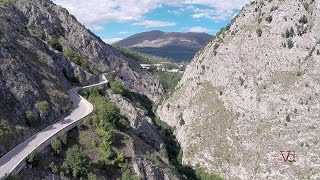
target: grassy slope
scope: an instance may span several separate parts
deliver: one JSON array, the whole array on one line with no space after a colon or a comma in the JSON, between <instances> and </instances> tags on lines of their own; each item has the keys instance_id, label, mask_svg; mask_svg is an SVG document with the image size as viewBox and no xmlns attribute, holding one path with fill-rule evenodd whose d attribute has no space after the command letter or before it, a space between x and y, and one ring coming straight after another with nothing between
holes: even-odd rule
<instances>
[{"instance_id":1,"label":"grassy slope","mask_svg":"<svg viewBox=\"0 0 320 180\"><path fill-rule=\"evenodd\" d=\"M63 175L64 176L70 177L70 174L66 174L62 167L66 154L67 149L76 145L79 146L87 158L89 163L87 169L87 174L94 174L99 179L119 179L124 175L123 171L126 169L129 174L132 174L131 165L133 137L134 137L132 130L128 129L117 129L117 124L110 122L106 122L105 116L114 118L112 113L117 113L117 111L112 109L112 103L102 95L103 90L99 88L92 88L87 92L82 94L94 104L96 108L92 114L84 119L84 123L75 128L68 133L67 143L62 146L62 151L58 154L55 153L50 146L43 153L39 154L39 163L32 169L25 169L18 175L17 179L29 179L36 178L43 179L51 170L49 167L50 163L54 162L58 168L58 172L54 173L59 176ZM107 141L110 144L112 153L111 157L101 156L101 153L106 153L106 150L102 151L102 144ZM100 135L106 133L110 130L112 133L112 137L110 140L105 138L105 135ZM122 153L125 157L124 161L120 162L116 162L117 157ZM106 115L98 111L102 109L107 109L108 113ZM82 178L87 178L87 175L83 175ZM121 115L113 114L117 117ZM118 120L120 120L120 116Z\"/></svg>"},{"instance_id":2,"label":"grassy slope","mask_svg":"<svg viewBox=\"0 0 320 180\"><path fill-rule=\"evenodd\" d=\"M119 51L126 56L133 59L138 61L141 64L158 64L169 63L173 63L173 61L167 58L163 58L146 54L129 49L125 48L117 47L115 47L113 48Z\"/></svg>"}]
</instances>

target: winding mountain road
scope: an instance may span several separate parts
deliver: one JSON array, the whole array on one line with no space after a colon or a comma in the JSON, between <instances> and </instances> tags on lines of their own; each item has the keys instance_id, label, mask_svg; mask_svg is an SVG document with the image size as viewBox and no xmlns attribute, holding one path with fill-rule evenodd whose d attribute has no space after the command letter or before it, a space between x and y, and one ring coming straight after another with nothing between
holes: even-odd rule
<instances>
[{"instance_id":1,"label":"winding mountain road","mask_svg":"<svg viewBox=\"0 0 320 180\"><path fill-rule=\"evenodd\" d=\"M90 114L93 110L93 105L85 99L78 94L79 90L109 83L103 74L100 78L100 83L94 84L89 86L81 87L75 87L69 90L68 93L74 109L70 115L66 117L54 124L37 133L15 147L1 158L0 159L0 179L3 179L7 174L20 172L25 165L25 160L28 155L35 150L41 150L50 144L51 140L64 133L76 126L78 121Z\"/></svg>"}]
</instances>

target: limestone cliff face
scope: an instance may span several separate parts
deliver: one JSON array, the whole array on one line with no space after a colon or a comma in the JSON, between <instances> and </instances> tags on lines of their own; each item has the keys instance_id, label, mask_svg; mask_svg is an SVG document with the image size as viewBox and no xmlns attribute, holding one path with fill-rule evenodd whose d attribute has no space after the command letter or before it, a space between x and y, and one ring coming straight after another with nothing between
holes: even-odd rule
<instances>
[{"instance_id":1,"label":"limestone cliff face","mask_svg":"<svg viewBox=\"0 0 320 180\"><path fill-rule=\"evenodd\" d=\"M132 138L131 148L132 154L132 164L133 168L138 176L142 177L147 180L173 180L182 179L178 173L174 167L169 161L165 145L158 133L158 132L151 118L147 116L147 111L135 105L128 99L122 96L117 94L113 94L111 90L107 90L107 94L108 98L117 105L120 110L121 114L129 119L132 128L134 133L131 134Z\"/></svg>"},{"instance_id":2,"label":"limestone cliff face","mask_svg":"<svg viewBox=\"0 0 320 180\"><path fill-rule=\"evenodd\" d=\"M183 160L184 164L199 165L211 172L219 173L228 179L320 179L320 137L319 133L320 123L320 69L320 1L278 0L269 1L255 1L244 7L230 27L205 47L203 51L199 52L187 69L175 92L162 105L158 110L158 115L170 125L176 127L177 137L183 148L184 153ZM295 151L295 160L292 153L282 151Z\"/></svg>"},{"instance_id":3,"label":"limestone cliff face","mask_svg":"<svg viewBox=\"0 0 320 180\"><path fill-rule=\"evenodd\" d=\"M31 135L36 131L52 123L68 113L70 109L69 99L66 92L74 85L80 86L91 83L97 79L96 76L102 73L112 73L123 80L127 88L131 91L139 93L144 95L155 102L159 101L163 91L158 79L154 77L144 70L134 61L124 56L109 45L106 44L82 25L65 9L52 3L48 0L18 0L16 1L0 1L0 130L0 156L2 155L15 145ZM55 38L61 45L63 50L71 50L83 57L89 63L89 68L87 69L76 64L68 58L63 53L52 48L49 42ZM42 116L36 106L36 102L47 101L49 105L47 116ZM26 112L32 112L32 119L37 120L34 127L27 126L27 121Z\"/></svg>"},{"instance_id":4,"label":"limestone cliff face","mask_svg":"<svg viewBox=\"0 0 320 180\"><path fill-rule=\"evenodd\" d=\"M49 39L52 38L58 39L63 45L64 49L70 49L80 53L80 54L88 59L91 68L94 74L97 74L103 72L114 72L125 82L127 87L133 91L147 96L152 100L156 102L159 101L163 92L159 81L144 70L133 60L126 57L117 51L113 50L111 46L104 43L100 38L96 36L78 22L74 16L70 15L68 11L60 6L54 4L48 0L33 0L29 1L17 1L16 5L28 19L28 25L33 32L37 33L41 32L45 34Z\"/></svg>"},{"instance_id":5,"label":"limestone cliff face","mask_svg":"<svg viewBox=\"0 0 320 180\"><path fill-rule=\"evenodd\" d=\"M146 115L148 113L142 109L137 107L127 99L121 96L122 95L113 94L111 90L108 90L108 96L112 102L114 102L119 107L120 111L121 114L129 119L131 126L135 131L139 137L154 148L155 149L159 151L159 150L164 149L164 144L159 136L155 126L153 123L151 118Z\"/></svg>"},{"instance_id":6,"label":"limestone cliff face","mask_svg":"<svg viewBox=\"0 0 320 180\"><path fill-rule=\"evenodd\" d=\"M16 144L33 134L36 129L28 126L27 125L26 111L32 112L32 120L39 120L33 125L37 124L40 129L56 120L68 111L69 107L68 97L66 91L71 87L71 83L66 78L73 78L76 71L86 74L82 77L89 80L93 76L85 73L77 66L65 58L61 53L57 53L53 50L44 42L29 32L28 25L28 19L16 8L12 5L3 5L1 1L0 6L0 127L1 131L0 136L1 141L0 146L0 156L2 155ZM37 109L35 104L41 101L45 101L49 102L49 107L47 115L40 117L41 113Z\"/></svg>"}]
</instances>

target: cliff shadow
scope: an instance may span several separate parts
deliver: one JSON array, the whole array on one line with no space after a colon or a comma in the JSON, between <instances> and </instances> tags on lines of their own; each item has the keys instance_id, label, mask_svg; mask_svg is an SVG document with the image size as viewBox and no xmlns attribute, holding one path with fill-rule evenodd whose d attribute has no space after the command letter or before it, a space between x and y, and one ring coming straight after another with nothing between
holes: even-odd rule
<instances>
[{"instance_id":1,"label":"cliff shadow","mask_svg":"<svg viewBox=\"0 0 320 180\"><path fill-rule=\"evenodd\" d=\"M133 104L147 111L147 114L145 114L151 118L154 118L155 116L155 115L153 111L153 102L145 95L134 92L128 91L130 90L125 90L124 94L122 95L128 99L133 102Z\"/></svg>"}]
</instances>

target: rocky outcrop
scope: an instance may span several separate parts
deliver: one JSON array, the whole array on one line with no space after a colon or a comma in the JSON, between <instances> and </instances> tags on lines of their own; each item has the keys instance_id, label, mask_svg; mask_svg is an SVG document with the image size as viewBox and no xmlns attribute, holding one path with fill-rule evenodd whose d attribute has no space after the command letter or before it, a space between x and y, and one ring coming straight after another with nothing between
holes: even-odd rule
<instances>
[{"instance_id":1,"label":"rocky outcrop","mask_svg":"<svg viewBox=\"0 0 320 180\"><path fill-rule=\"evenodd\" d=\"M130 139L132 139L131 146L132 165L134 170L137 175L145 180L170 180L181 179L179 174L169 161L165 145L160 137L156 128L151 118L147 116L147 112L128 99L118 94L113 94L111 90L107 90L107 95L113 103L115 103L120 110L121 115L125 116L129 119L131 126L133 130Z\"/></svg>"},{"instance_id":2,"label":"rocky outcrop","mask_svg":"<svg viewBox=\"0 0 320 180\"><path fill-rule=\"evenodd\" d=\"M41 40L30 33L28 29L27 19L17 9L12 6L5 6L0 4L0 57L0 114L0 125L3 133L1 133L1 141L6 142L6 137L18 140L11 142L9 146L5 143L0 145L7 147L0 152L0 156L9 149L16 143L33 134L36 128L26 126L27 122L26 111L32 112L32 116L29 120L34 121L32 127L42 128L56 120L69 110L69 101L66 92L71 86L71 83L67 80L67 76L73 77L74 73L75 65L66 59L65 57L51 49ZM46 101L50 104L45 117L39 118L41 113L36 106L36 102ZM7 136L16 133L14 129L16 125L19 125L19 133L14 136Z\"/></svg>"},{"instance_id":3,"label":"rocky outcrop","mask_svg":"<svg viewBox=\"0 0 320 180\"><path fill-rule=\"evenodd\" d=\"M155 151L152 147L145 143L144 139L140 139L139 137L132 136L132 163L133 169L138 176L143 178L143 180L176 180L181 179L181 177L177 171L174 166L171 165L168 159L167 154L165 148L160 151Z\"/></svg>"},{"instance_id":4,"label":"rocky outcrop","mask_svg":"<svg viewBox=\"0 0 320 180\"><path fill-rule=\"evenodd\" d=\"M164 149L164 144L161 140L159 136L156 128L153 123L151 118L147 116L145 110L142 110L142 109L135 106L127 99L120 95L111 93L111 90L108 90L108 95L111 101L115 103L117 105L120 110L121 114L129 119L131 126L135 131L140 138L157 150Z\"/></svg>"},{"instance_id":5,"label":"rocky outcrop","mask_svg":"<svg viewBox=\"0 0 320 180\"><path fill-rule=\"evenodd\" d=\"M320 11L320 1L305 1L273 0L271 1L255 1L243 8L230 27L225 30L202 51L198 53L187 69L175 92L162 105L158 110L159 117L170 125L176 127L177 137L182 146L184 154L183 159L184 164L199 165L209 172L221 174L227 179L320 179L319 113L320 87L319 83L320 49L319 39L320 27L319 15Z\"/></svg>"},{"instance_id":6,"label":"rocky outcrop","mask_svg":"<svg viewBox=\"0 0 320 180\"><path fill-rule=\"evenodd\" d=\"M11 133L11 139L18 139L8 146L0 143L1 155L18 143L31 135L36 131L43 128L57 120L69 112L70 108L69 99L66 92L74 85L79 86L89 84L97 80L96 75L107 72L112 72L122 79L126 86L133 91L145 95L154 102L158 102L163 92L162 88L158 80L140 67L136 62L123 56L120 52L115 51L82 25L65 9L52 3L50 0L21 0L17 1L0 1L0 98L0 126L3 131L0 135L0 141L5 142L9 136L5 135ZM64 56L61 50L71 50L83 58L89 64L88 68ZM44 113L36 107L36 103L48 101L48 112ZM26 126L31 120L34 124L31 126ZM16 128L19 133L14 132L13 128Z\"/></svg>"},{"instance_id":7,"label":"rocky outcrop","mask_svg":"<svg viewBox=\"0 0 320 180\"><path fill-rule=\"evenodd\" d=\"M159 101L163 92L160 84L158 80L141 68L135 61L124 56L117 51L112 50L111 46L104 43L102 40L87 29L76 20L74 16L70 15L67 10L59 6L54 5L50 0L33 0L31 1L19 1L15 4L29 20L28 26L32 27L32 31L36 34L41 34L50 39L56 39L63 45L63 49L68 50L70 49L77 52L83 56L88 60L92 72L97 75L103 72L114 72L125 82L126 86L134 91L145 95L155 102Z\"/></svg>"},{"instance_id":8,"label":"rocky outcrop","mask_svg":"<svg viewBox=\"0 0 320 180\"><path fill-rule=\"evenodd\" d=\"M170 178L169 175L162 171L166 169L164 169L163 169L159 167L158 168L159 164L156 164L156 165L146 158L145 155L144 155L137 158L136 156L135 161L135 166L138 170L136 171L138 172L137 174L141 177L145 177L142 179L147 180L165 180L178 179L178 177L176 177ZM163 164L164 167L167 168L167 164ZM156 158L158 158L157 155Z\"/></svg>"}]
</instances>

